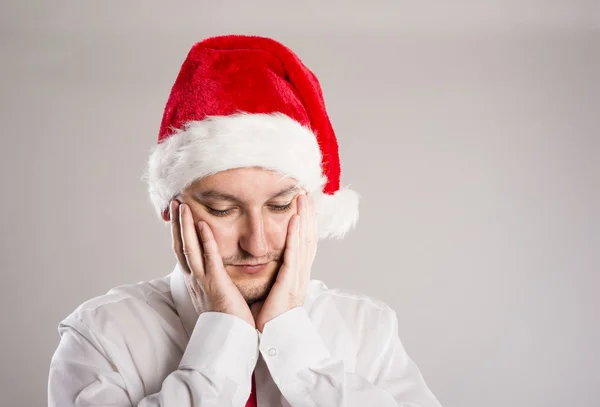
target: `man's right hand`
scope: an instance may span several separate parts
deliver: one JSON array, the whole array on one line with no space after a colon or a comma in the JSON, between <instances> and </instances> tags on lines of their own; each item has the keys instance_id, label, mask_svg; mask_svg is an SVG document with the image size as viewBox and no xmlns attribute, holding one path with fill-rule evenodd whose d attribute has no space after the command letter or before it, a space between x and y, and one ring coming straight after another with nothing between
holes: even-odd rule
<instances>
[{"instance_id":1,"label":"man's right hand","mask_svg":"<svg viewBox=\"0 0 600 407\"><path fill-rule=\"evenodd\" d=\"M245 300L225 270L217 244L211 229L207 223L202 221L195 224L190 208L186 204L173 200L170 204L170 213L173 249L181 266L186 274L189 292L196 310L219 312L235 315L255 327L254 318Z\"/></svg>"}]
</instances>

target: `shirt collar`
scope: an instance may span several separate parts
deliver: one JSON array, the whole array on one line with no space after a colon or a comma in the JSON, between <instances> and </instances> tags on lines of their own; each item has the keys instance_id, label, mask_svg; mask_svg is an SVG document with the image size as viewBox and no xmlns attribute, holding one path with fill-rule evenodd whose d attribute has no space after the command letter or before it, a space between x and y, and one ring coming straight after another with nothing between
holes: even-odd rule
<instances>
[{"instance_id":1,"label":"shirt collar","mask_svg":"<svg viewBox=\"0 0 600 407\"><path fill-rule=\"evenodd\" d=\"M198 314L195 309L191 299L185 279L184 271L181 268L178 263L177 263L171 275L170 281L171 291L175 306L185 330L189 336L191 336L198 318Z\"/></svg>"}]
</instances>

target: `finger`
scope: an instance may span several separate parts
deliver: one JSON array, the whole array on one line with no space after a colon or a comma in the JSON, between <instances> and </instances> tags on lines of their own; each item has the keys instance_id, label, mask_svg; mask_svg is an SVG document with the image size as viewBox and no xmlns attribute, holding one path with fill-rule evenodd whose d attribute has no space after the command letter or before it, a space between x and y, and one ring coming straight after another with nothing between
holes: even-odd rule
<instances>
[{"instance_id":1,"label":"finger","mask_svg":"<svg viewBox=\"0 0 600 407\"><path fill-rule=\"evenodd\" d=\"M286 245L284 253L284 259L283 263L289 268L294 267L297 260L298 255L299 233L299 215L293 215L288 225L288 231L286 241Z\"/></svg>"},{"instance_id":2,"label":"finger","mask_svg":"<svg viewBox=\"0 0 600 407\"><path fill-rule=\"evenodd\" d=\"M171 227L172 243L173 250L176 256L178 261L184 272L189 273L191 272L187 264L186 258L183 253L183 246L181 236L179 210L179 203L175 200L171 201L169 206L170 214Z\"/></svg>"},{"instance_id":3,"label":"finger","mask_svg":"<svg viewBox=\"0 0 600 407\"><path fill-rule=\"evenodd\" d=\"M187 261L188 266L195 276L204 276L204 267L202 257L202 253L197 234L194 225L193 215L187 204L180 204L180 219L182 243L182 251Z\"/></svg>"},{"instance_id":4,"label":"finger","mask_svg":"<svg viewBox=\"0 0 600 407\"><path fill-rule=\"evenodd\" d=\"M311 193L307 193L306 197L307 197L308 214L311 220L311 224L314 224L315 218L315 206L313 196Z\"/></svg>"},{"instance_id":5,"label":"finger","mask_svg":"<svg viewBox=\"0 0 600 407\"><path fill-rule=\"evenodd\" d=\"M308 226L307 205L306 196L304 193L300 198L300 203L299 214L300 218L299 233L299 255L303 260L306 256L307 250L307 239L308 237L307 232Z\"/></svg>"},{"instance_id":6,"label":"finger","mask_svg":"<svg viewBox=\"0 0 600 407\"><path fill-rule=\"evenodd\" d=\"M317 239L317 224L315 214L315 207L313 198L311 193L307 193L307 197L308 215L307 214L308 219L309 229L308 234L309 232L309 238L312 243L315 243Z\"/></svg>"},{"instance_id":7,"label":"finger","mask_svg":"<svg viewBox=\"0 0 600 407\"><path fill-rule=\"evenodd\" d=\"M299 268L299 272L297 277L299 281L303 281L306 273L306 267L309 262L310 249L312 242L311 243L310 226L310 219L307 193L300 197L301 204L299 210L300 221L299 238L299 250L298 254Z\"/></svg>"},{"instance_id":8,"label":"finger","mask_svg":"<svg viewBox=\"0 0 600 407\"><path fill-rule=\"evenodd\" d=\"M310 194L309 203L310 201L311 214L313 230L313 236L315 236L315 239L318 240L318 225L316 213L316 207L315 202L313 196L313 194Z\"/></svg>"},{"instance_id":9,"label":"finger","mask_svg":"<svg viewBox=\"0 0 600 407\"><path fill-rule=\"evenodd\" d=\"M200 230L200 237L202 244L204 260L206 267L206 274L217 273L224 269L223 262L219 251L218 246L211 229L206 222L201 221L197 224Z\"/></svg>"},{"instance_id":10,"label":"finger","mask_svg":"<svg viewBox=\"0 0 600 407\"><path fill-rule=\"evenodd\" d=\"M318 238L317 223L315 213L315 207L313 197L311 193L307 193L308 211L308 221L309 225L308 238L308 256L307 254L308 268L307 275L304 277L309 281L312 265L316 256L317 246L318 242Z\"/></svg>"},{"instance_id":11,"label":"finger","mask_svg":"<svg viewBox=\"0 0 600 407\"><path fill-rule=\"evenodd\" d=\"M298 214L300 217L301 222L300 227L300 232L302 233L306 228L307 224L306 219L307 221L307 205L306 196L305 194L301 194L298 198Z\"/></svg>"}]
</instances>

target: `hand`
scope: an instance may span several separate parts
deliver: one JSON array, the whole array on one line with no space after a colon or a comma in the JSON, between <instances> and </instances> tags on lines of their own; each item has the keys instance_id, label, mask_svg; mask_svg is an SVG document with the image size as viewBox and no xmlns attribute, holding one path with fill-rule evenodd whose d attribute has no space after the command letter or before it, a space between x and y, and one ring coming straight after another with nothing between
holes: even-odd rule
<instances>
[{"instance_id":1,"label":"hand","mask_svg":"<svg viewBox=\"0 0 600 407\"><path fill-rule=\"evenodd\" d=\"M297 195L297 213L291 217L288 227L283 263L273 286L264 302L255 303L251 307L256 323L256 328L262 333L264 324L291 309L303 305L308 283L310 279L310 272L316 254L318 235L313 201L309 193Z\"/></svg>"},{"instance_id":2,"label":"hand","mask_svg":"<svg viewBox=\"0 0 600 407\"><path fill-rule=\"evenodd\" d=\"M181 266L186 274L187 285L196 311L200 314L200 310L227 313L243 319L253 327L255 327L254 319L245 300L225 270L214 235L206 222L198 222L198 234L195 227L192 213L187 205L173 200L170 204L170 213L172 232L173 249Z\"/></svg>"}]
</instances>

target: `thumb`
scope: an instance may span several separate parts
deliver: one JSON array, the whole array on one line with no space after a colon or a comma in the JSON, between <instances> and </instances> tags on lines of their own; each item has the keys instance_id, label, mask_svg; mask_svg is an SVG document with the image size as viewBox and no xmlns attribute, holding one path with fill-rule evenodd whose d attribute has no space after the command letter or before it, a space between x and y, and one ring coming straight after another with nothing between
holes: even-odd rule
<instances>
[{"instance_id":1,"label":"thumb","mask_svg":"<svg viewBox=\"0 0 600 407\"><path fill-rule=\"evenodd\" d=\"M220 254L216 240L212 231L208 224L203 221L198 222L198 226L203 253L205 268L205 274L213 276L215 272L219 275L225 273L223 262Z\"/></svg>"}]
</instances>

